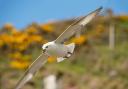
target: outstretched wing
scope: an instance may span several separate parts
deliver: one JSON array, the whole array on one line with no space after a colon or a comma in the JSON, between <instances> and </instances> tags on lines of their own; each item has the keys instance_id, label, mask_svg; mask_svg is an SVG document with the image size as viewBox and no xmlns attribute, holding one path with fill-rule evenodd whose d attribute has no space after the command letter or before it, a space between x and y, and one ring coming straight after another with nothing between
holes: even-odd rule
<instances>
[{"instance_id":1,"label":"outstretched wing","mask_svg":"<svg viewBox=\"0 0 128 89\"><path fill-rule=\"evenodd\" d=\"M17 84L15 88L16 89L21 89L25 84L26 83L30 80L37 71L44 65L47 61L48 56L47 55L42 53L30 66L24 75L21 79Z\"/></svg>"},{"instance_id":2,"label":"outstretched wing","mask_svg":"<svg viewBox=\"0 0 128 89\"><path fill-rule=\"evenodd\" d=\"M61 43L61 44L72 36L78 31L76 30L80 30L88 23L101 11L102 7L101 7L97 9L86 16L80 17L82 18L79 18L65 30L55 41L57 43Z\"/></svg>"}]
</instances>

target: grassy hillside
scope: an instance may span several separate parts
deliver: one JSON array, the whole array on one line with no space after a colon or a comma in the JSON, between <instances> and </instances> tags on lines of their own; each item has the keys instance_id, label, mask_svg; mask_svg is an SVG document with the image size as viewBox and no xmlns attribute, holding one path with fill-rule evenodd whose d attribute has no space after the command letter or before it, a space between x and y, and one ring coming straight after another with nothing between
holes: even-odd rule
<instances>
[{"instance_id":1,"label":"grassy hillside","mask_svg":"<svg viewBox=\"0 0 128 89\"><path fill-rule=\"evenodd\" d=\"M54 74L56 75L61 72L64 75L60 78L63 83L63 89L70 89L72 86L72 89L128 89L128 71L127 73L128 67L128 51L127 53L128 47L128 16L124 15L121 16L112 16L111 18L107 16L101 16L94 20L83 29L82 34L80 37L74 37L70 39L67 43L74 42L76 43L76 48L74 53L70 59L65 60L65 61L60 63L56 63L56 60L53 58L49 58L47 63L36 75L23 89L42 89L42 81L43 77L47 74ZM41 46L45 43L53 40L57 37L58 37L60 33L64 31L66 27L67 27L74 21L72 20L64 20L66 21L50 22L45 24L41 24L33 23L31 24L27 27L21 30L16 29L15 27L10 24L7 24L2 27L0 31L0 85L1 89L12 89L16 83L23 74L26 69L35 59L40 54L41 50ZM111 49L109 47L109 27L111 23L114 23L115 31L115 48Z\"/></svg>"}]
</instances>

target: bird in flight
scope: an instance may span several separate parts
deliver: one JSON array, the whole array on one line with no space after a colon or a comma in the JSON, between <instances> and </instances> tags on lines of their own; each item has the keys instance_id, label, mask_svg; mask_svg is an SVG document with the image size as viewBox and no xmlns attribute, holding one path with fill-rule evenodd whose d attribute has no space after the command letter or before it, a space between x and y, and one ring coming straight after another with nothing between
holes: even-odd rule
<instances>
[{"instance_id":1,"label":"bird in flight","mask_svg":"<svg viewBox=\"0 0 128 89\"><path fill-rule=\"evenodd\" d=\"M27 70L24 75L21 79L17 84L15 88L16 89L21 89L34 75L47 61L48 57L52 56L56 56L57 58L57 62L60 62L64 60L65 59L69 58L72 54L74 50L75 46L75 43L71 43L66 45L66 44L63 43L71 37L79 31L77 30L80 30L93 19L98 15L102 8L102 7L99 8L89 14L85 16L80 17L76 19L75 20L60 36L55 40L47 43L42 46L42 50L43 50L42 54L31 64Z\"/></svg>"}]
</instances>

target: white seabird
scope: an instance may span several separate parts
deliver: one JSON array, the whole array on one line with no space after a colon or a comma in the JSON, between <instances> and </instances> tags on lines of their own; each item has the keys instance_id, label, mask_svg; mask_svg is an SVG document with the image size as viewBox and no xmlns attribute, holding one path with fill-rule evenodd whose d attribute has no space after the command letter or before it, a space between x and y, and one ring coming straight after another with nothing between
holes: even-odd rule
<instances>
[{"instance_id":1,"label":"white seabird","mask_svg":"<svg viewBox=\"0 0 128 89\"><path fill-rule=\"evenodd\" d=\"M66 45L63 43L67 40L72 36L77 33L78 30L80 30L87 24L101 11L102 7L101 7L97 9L86 16L81 17L76 19L63 33L55 40L51 42L49 42L43 45L42 47L43 51L41 55L31 64L24 75L21 79L17 84L15 88L13 89L21 89L24 85L24 84L28 82L39 69L46 63L49 56L56 56L57 58L57 62L60 62L67 58L69 58L73 52L75 47L75 44L73 43Z\"/></svg>"}]
</instances>

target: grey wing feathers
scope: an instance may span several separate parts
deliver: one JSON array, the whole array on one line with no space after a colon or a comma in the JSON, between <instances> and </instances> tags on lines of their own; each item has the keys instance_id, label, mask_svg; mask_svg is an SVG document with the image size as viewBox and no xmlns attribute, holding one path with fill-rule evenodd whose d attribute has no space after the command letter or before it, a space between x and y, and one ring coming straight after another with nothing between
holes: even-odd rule
<instances>
[{"instance_id":1,"label":"grey wing feathers","mask_svg":"<svg viewBox=\"0 0 128 89\"><path fill-rule=\"evenodd\" d=\"M75 26L71 26L67 28L68 29L64 31L55 41L55 43L61 43L62 44L72 36L75 34L76 30L78 30L82 28L84 26L78 25L73 25Z\"/></svg>"},{"instance_id":2,"label":"grey wing feathers","mask_svg":"<svg viewBox=\"0 0 128 89\"><path fill-rule=\"evenodd\" d=\"M55 41L57 43L61 43L61 44L66 40L70 38L72 36L78 31L75 30L80 30L88 23L99 13L102 8L103 7L101 7L97 9L91 13L86 16L81 17L75 20L75 22L68 27Z\"/></svg>"},{"instance_id":3,"label":"grey wing feathers","mask_svg":"<svg viewBox=\"0 0 128 89\"><path fill-rule=\"evenodd\" d=\"M24 75L21 79L17 84L15 88L16 89L21 89L24 85L24 84L28 82L39 69L44 65L47 61L48 56L42 53L30 66Z\"/></svg>"}]
</instances>

